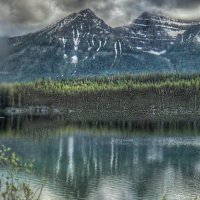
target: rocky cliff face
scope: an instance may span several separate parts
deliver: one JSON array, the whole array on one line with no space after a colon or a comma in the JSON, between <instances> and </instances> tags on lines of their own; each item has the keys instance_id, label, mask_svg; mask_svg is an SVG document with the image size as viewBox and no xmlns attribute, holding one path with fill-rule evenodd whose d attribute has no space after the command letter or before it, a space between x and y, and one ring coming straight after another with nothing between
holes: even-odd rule
<instances>
[{"instance_id":1,"label":"rocky cliff face","mask_svg":"<svg viewBox=\"0 0 200 200\"><path fill-rule=\"evenodd\" d=\"M167 72L174 72L178 69L181 73L181 67L178 67L174 56L178 49L182 52L180 46L188 42L198 44L200 39L199 34L199 26L200 22L196 21L186 21L174 19L161 15L149 13L144 13L136 19L133 23L128 26L112 28L106 24L103 20L99 18L90 10L86 9L78 13L74 13L67 17L35 33L13 38L6 39L9 49L0 61L0 77L1 81L26 81L33 80L44 77L60 78L101 75L106 75L122 73L144 73ZM192 65L196 65L196 60ZM194 68L198 71L200 69Z\"/></svg>"}]
</instances>

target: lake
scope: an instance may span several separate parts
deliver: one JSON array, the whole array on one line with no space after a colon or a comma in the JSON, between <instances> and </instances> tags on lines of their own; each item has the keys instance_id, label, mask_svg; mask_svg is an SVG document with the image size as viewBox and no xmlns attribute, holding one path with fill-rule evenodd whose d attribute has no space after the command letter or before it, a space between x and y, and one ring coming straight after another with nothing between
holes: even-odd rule
<instances>
[{"instance_id":1,"label":"lake","mask_svg":"<svg viewBox=\"0 0 200 200\"><path fill-rule=\"evenodd\" d=\"M200 131L192 129L174 129L162 130L136 129L114 128L94 126L80 126L80 124L74 124L59 122L59 120L39 118L35 120L17 118L13 119L1 119L0 126L0 143L10 147L25 160L31 158L36 159L34 175L30 176L31 185L39 185L41 180L45 179L46 183L42 195L42 199L47 200L61 200L68 199L73 200L77 199L82 200L162 200L164 195L167 199L174 200L178 199L185 200L200 198Z\"/></svg>"}]
</instances>

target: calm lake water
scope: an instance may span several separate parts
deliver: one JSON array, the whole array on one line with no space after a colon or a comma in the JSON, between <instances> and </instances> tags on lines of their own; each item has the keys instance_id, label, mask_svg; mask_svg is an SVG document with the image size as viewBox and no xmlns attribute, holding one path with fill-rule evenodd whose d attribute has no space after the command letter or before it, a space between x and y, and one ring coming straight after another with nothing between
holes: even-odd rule
<instances>
[{"instance_id":1,"label":"calm lake water","mask_svg":"<svg viewBox=\"0 0 200 200\"><path fill-rule=\"evenodd\" d=\"M198 137L198 131L193 132L188 130L183 131L179 130L175 131L170 131L166 134L159 130L150 132L143 130L120 130L97 128L93 127L89 128L72 126L69 125L55 128L53 121L41 123L36 122L24 121L11 126L1 122L0 143L10 147L25 160L32 158L36 159L35 169L36 171L35 175L30 177L31 183L35 185L40 184L40 180L45 178L47 181L44 189L42 198L45 200L76 200L162 200L164 195L171 200L189 200L200 196L200 133Z\"/></svg>"}]
</instances>

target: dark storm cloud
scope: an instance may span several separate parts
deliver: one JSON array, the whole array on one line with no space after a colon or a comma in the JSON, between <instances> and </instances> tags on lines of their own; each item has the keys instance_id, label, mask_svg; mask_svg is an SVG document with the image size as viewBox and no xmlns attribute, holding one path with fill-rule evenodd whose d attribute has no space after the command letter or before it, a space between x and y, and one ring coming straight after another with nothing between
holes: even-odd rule
<instances>
[{"instance_id":1,"label":"dark storm cloud","mask_svg":"<svg viewBox=\"0 0 200 200\"><path fill-rule=\"evenodd\" d=\"M153 10L157 9L173 15L176 13L176 15L185 18L189 17L194 18L200 17L200 0L0 0L0 35L4 35L7 34L11 35L22 34L28 32L33 31L54 21L70 14L73 12L76 12L82 9L89 8L93 10L97 15L105 20L108 24L112 26L116 26L129 23L131 19L135 17L144 11Z\"/></svg>"},{"instance_id":2,"label":"dark storm cloud","mask_svg":"<svg viewBox=\"0 0 200 200\"><path fill-rule=\"evenodd\" d=\"M18 31L23 32L25 28L26 29L28 30L33 28L34 26L38 26L42 23L48 19L50 19L53 12L53 7L52 9L51 1L31 0L0 0L0 34L6 34L7 32L11 34Z\"/></svg>"},{"instance_id":3,"label":"dark storm cloud","mask_svg":"<svg viewBox=\"0 0 200 200\"><path fill-rule=\"evenodd\" d=\"M200 1L198 0L149 0L149 2L159 7L165 6L170 7L174 7L174 6L178 8L189 9L193 8L200 5Z\"/></svg>"},{"instance_id":4,"label":"dark storm cloud","mask_svg":"<svg viewBox=\"0 0 200 200\"><path fill-rule=\"evenodd\" d=\"M4 19L14 23L25 23L29 22L34 23L39 22L50 15L51 14L51 10L49 6L48 7L48 2L36 0L0 0L0 7L1 11L2 11L0 15L3 15L1 19L1 21Z\"/></svg>"}]
</instances>

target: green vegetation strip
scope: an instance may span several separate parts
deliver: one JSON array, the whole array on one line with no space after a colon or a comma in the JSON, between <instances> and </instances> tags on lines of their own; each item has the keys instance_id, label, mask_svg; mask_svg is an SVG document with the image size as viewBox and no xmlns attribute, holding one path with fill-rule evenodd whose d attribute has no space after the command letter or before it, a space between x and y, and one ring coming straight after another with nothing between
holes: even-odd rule
<instances>
[{"instance_id":1,"label":"green vegetation strip","mask_svg":"<svg viewBox=\"0 0 200 200\"><path fill-rule=\"evenodd\" d=\"M164 75L157 74L155 75L145 75L135 76L133 75L115 76L97 78L97 77L92 78L60 80L59 81L53 80L41 80L34 82L25 83L7 84L0 84L0 91L19 92L19 91L23 93L28 91L31 92L41 92L49 94L53 94L57 93L62 94L74 94L82 92L92 93L96 92L107 91L114 91L145 90L157 90L162 92L166 90L180 90L184 89L189 90L196 91L200 89L200 75L180 75L176 74L176 75L172 74Z\"/></svg>"}]
</instances>

